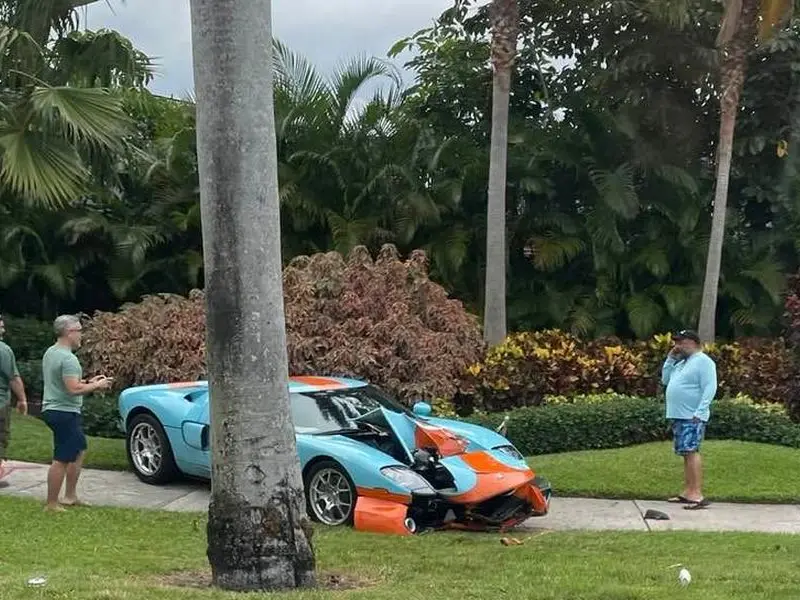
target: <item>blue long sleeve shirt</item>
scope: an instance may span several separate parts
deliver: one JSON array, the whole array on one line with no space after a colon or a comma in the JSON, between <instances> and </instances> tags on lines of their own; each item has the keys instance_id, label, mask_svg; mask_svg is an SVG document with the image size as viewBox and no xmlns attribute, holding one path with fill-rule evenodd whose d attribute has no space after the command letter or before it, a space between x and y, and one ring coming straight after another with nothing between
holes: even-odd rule
<instances>
[{"instance_id":1,"label":"blue long sleeve shirt","mask_svg":"<svg viewBox=\"0 0 800 600\"><path fill-rule=\"evenodd\" d=\"M666 419L692 419L696 417L705 422L709 421L710 413L710 405L717 392L717 374L715 362L703 352L698 352L685 359L677 360L672 357L667 357L662 368L662 382L666 387Z\"/></svg>"}]
</instances>

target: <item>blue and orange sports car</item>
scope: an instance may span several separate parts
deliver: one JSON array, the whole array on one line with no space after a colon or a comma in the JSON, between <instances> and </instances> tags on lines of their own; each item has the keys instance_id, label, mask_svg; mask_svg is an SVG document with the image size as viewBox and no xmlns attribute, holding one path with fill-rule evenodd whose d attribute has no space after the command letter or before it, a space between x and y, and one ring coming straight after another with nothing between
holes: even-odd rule
<instances>
[{"instance_id":1,"label":"blue and orange sports car","mask_svg":"<svg viewBox=\"0 0 800 600\"><path fill-rule=\"evenodd\" d=\"M548 514L551 486L532 471L516 448L498 432L468 423L431 417L431 407L422 401L409 410L375 386L357 380L309 376L290 378L290 402L309 516L328 526L351 525L360 530L408 535L432 529L451 528L491 530L512 528L530 517ZM205 479L210 478L209 427L209 398L207 382L195 382L134 387L124 390L119 397L119 409L130 463L140 479L151 484L164 483L182 474Z\"/></svg>"}]
</instances>

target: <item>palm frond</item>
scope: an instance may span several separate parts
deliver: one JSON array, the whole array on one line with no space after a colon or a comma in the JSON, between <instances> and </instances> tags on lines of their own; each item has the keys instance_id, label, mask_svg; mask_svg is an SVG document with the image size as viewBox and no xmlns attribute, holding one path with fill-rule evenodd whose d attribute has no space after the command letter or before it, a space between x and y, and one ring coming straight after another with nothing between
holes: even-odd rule
<instances>
[{"instance_id":1,"label":"palm frond","mask_svg":"<svg viewBox=\"0 0 800 600\"><path fill-rule=\"evenodd\" d=\"M432 273L438 273L449 279L455 276L461 269L467 258L470 242L472 235L468 230L460 226L456 225L436 235L434 239L422 247L431 258Z\"/></svg>"},{"instance_id":2,"label":"palm frond","mask_svg":"<svg viewBox=\"0 0 800 600\"><path fill-rule=\"evenodd\" d=\"M547 232L533 237L528 244L532 252L531 259L537 269L543 271L556 271L571 261L583 251L586 246L584 241L577 237L560 235L553 232Z\"/></svg>"},{"instance_id":3,"label":"palm frond","mask_svg":"<svg viewBox=\"0 0 800 600\"><path fill-rule=\"evenodd\" d=\"M63 37L58 38L53 45L52 54L54 58L53 70L58 82L62 84L69 83L91 87L141 87L149 83L153 77L151 60L143 53L137 50L129 40L115 31L103 29L97 31L74 31Z\"/></svg>"},{"instance_id":4,"label":"palm frond","mask_svg":"<svg viewBox=\"0 0 800 600\"><path fill-rule=\"evenodd\" d=\"M662 164L655 167L654 171L655 175L670 185L681 188L690 194L694 195L699 193L699 187L698 183L693 176L688 173L685 169L672 165L666 164Z\"/></svg>"},{"instance_id":5,"label":"palm frond","mask_svg":"<svg viewBox=\"0 0 800 600\"><path fill-rule=\"evenodd\" d=\"M616 220L611 212L602 208L594 208L586 215L586 222L587 228L594 243L601 248L608 249L615 253L623 252L625 248L625 244L620 235ZM593 254L597 255L596 250Z\"/></svg>"},{"instance_id":6,"label":"palm frond","mask_svg":"<svg viewBox=\"0 0 800 600\"><path fill-rule=\"evenodd\" d=\"M29 98L37 120L48 125L48 129L64 130L72 141L77 144L95 144L110 148L117 147L123 138L130 130L131 121L124 112L120 97L106 90L98 88L88 88L43 86L35 88Z\"/></svg>"},{"instance_id":7,"label":"palm frond","mask_svg":"<svg viewBox=\"0 0 800 600\"><path fill-rule=\"evenodd\" d=\"M291 104L295 106L310 106L323 99L329 91L327 84L310 63L302 56L294 52L276 38L273 42L273 61L275 72L275 88L278 93L285 93Z\"/></svg>"},{"instance_id":8,"label":"palm frond","mask_svg":"<svg viewBox=\"0 0 800 600\"><path fill-rule=\"evenodd\" d=\"M366 244L369 239L378 228L378 224L375 219L370 218L349 220L331 211L327 214L327 220L332 236L335 250L343 254L347 254L354 247L361 244Z\"/></svg>"},{"instance_id":9,"label":"palm frond","mask_svg":"<svg viewBox=\"0 0 800 600\"><path fill-rule=\"evenodd\" d=\"M779 265L775 262L768 259L764 259L751 266L751 267L740 272L742 276L750 279L756 281L771 299L773 303L778 304L781 300L781 296L786 284L786 278Z\"/></svg>"},{"instance_id":10,"label":"palm frond","mask_svg":"<svg viewBox=\"0 0 800 600\"><path fill-rule=\"evenodd\" d=\"M665 277L670 271L670 263L668 249L658 243L653 243L638 251L634 261L637 264L644 266L650 274L659 279Z\"/></svg>"},{"instance_id":11,"label":"palm frond","mask_svg":"<svg viewBox=\"0 0 800 600\"><path fill-rule=\"evenodd\" d=\"M638 293L629 297L625 303L625 308L631 328L638 338L646 338L653 334L656 330L663 315L663 309L655 300L648 295L643 293Z\"/></svg>"},{"instance_id":12,"label":"palm frond","mask_svg":"<svg viewBox=\"0 0 800 600\"><path fill-rule=\"evenodd\" d=\"M683 321L687 316L687 308L693 304L693 291L688 287L677 285L658 285L655 289L661 298L665 305L669 316L676 320Z\"/></svg>"},{"instance_id":13,"label":"palm frond","mask_svg":"<svg viewBox=\"0 0 800 600\"><path fill-rule=\"evenodd\" d=\"M75 291L75 276L70 266L64 263L50 263L52 264L37 265L32 268L31 278L45 285L50 293L62 298L70 298L74 297Z\"/></svg>"},{"instance_id":14,"label":"palm frond","mask_svg":"<svg viewBox=\"0 0 800 600\"><path fill-rule=\"evenodd\" d=\"M58 138L46 138L36 131L27 130L5 131L0 134L0 147L3 151L0 172L0 180L14 192L25 198L32 204L53 208L62 207L69 201L77 198L84 192L89 173L74 147Z\"/></svg>"},{"instance_id":15,"label":"palm frond","mask_svg":"<svg viewBox=\"0 0 800 600\"><path fill-rule=\"evenodd\" d=\"M333 111L330 117L333 123L337 124L339 129L357 121L358 115L350 114L353 103L359 91L374 79L386 76L396 87L402 86L402 77L397 67L391 63L367 56L361 55L337 67L330 79L330 87L333 92L335 100L332 107Z\"/></svg>"},{"instance_id":16,"label":"palm frond","mask_svg":"<svg viewBox=\"0 0 800 600\"><path fill-rule=\"evenodd\" d=\"M635 171L632 165L628 163L624 163L612 171L589 167L589 175L603 202L617 214L626 219L633 219L639 211L639 200L634 180Z\"/></svg>"}]
</instances>

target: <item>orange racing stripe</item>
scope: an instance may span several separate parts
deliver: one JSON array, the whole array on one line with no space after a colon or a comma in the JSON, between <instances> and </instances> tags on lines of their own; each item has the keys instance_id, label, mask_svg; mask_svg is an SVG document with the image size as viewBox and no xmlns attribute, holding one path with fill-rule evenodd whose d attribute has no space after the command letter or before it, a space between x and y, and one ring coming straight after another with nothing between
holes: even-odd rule
<instances>
[{"instance_id":1,"label":"orange racing stripe","mask_svg":"<svg viewBox=\"0 0 800 600\"><path fill-rule=\"evenodd\" d=\"M314 376L295 376L290 377L290 381L324 389L341 389L347 387L346 385L333 378Z\"/></svg>"}]
</instances>

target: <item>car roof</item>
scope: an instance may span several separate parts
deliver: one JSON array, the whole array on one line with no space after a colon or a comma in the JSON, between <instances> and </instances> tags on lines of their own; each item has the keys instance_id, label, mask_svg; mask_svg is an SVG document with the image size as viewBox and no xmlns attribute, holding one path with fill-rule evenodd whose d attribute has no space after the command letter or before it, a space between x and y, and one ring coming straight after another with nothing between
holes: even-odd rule
<instances>
[{"instance_id":1,"label":"car roof","mask_svg":"<svg viewBox=\"0 0 800 600\"><path fill-rule=\"evenodd\" d=\"M289 392L303 393L342 389L352 389L368 386L367 382L348 378L317 376L291 376L289 380ZM187 393L191 391L200 391L208 388L207 380L198 380L149 385L130 388L139 390L146 389L151 391L162 390L166 391L173 390L183 390Z\"/></svg>"}]
</instances>

